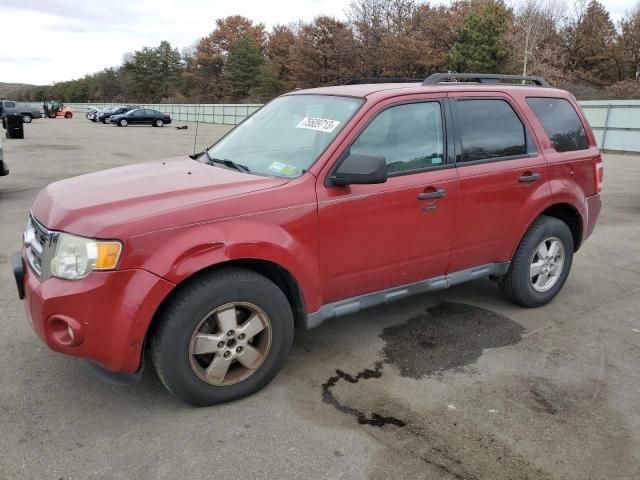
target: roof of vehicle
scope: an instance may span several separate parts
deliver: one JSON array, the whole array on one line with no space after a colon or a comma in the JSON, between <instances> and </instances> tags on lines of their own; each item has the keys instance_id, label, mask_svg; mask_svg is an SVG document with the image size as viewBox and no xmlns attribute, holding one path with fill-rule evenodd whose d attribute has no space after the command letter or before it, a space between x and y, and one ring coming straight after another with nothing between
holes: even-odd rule
<instances>
[{"instance_id":1,"label":"roof of vehicle","mask_svg":"<svg viewBox=\"0 0 640 480\"><path fill-rule=\"evenodd\" d=\"M315 94L346 96L365 98L377 93L387 93L391 96L455 91L494 91L498 92L513 91L523 93L528 96L558 96L565 97L568 92L556 88L502 83L498 84L473 83L469 82L449 82L432 85L423 85L420 80L413 83L379 83L331 86L291 91L288 95Z\"/></svg>"}]
</instances>

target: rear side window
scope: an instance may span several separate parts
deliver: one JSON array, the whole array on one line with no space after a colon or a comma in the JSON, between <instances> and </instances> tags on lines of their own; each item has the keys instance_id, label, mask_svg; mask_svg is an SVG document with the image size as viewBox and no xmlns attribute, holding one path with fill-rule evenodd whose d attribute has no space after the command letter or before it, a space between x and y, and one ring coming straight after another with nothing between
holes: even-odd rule
<instances>
[{"instance_id":1,"label":"rear side window","mask_svg":"<svg viewBox=\"0 0 640 480\"><path fill-rule=\"evenodd\" d=\"M566 99L556 98L527 98L527 102L542 124L555 150L561 152L580 150L587 149L589 144L584 127L572 105Z\"/></svg>"},{"instance_id":2,"label":"rear side window","mask_svg":"<svg viewBox=\"0 0 640 480\"><path fill-rule=\"evenodd\" d=\"M462 145L462 162L466 162L523 155L527 155L527 137L525 127L508 102L498 99L472 99L468 100L458 100L456 104L457 116L457 127Z\"/></svg>"}]
</instances>

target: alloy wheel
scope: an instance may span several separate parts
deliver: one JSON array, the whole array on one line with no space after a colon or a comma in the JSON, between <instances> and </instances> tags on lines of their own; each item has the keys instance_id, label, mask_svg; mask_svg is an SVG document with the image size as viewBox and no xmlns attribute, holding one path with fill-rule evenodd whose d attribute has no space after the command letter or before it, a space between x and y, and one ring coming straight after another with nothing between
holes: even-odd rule
<instances>
[{"instance_id":1,"label":"alloy wheel","mask_svg":"<svg viewBox=\"0 0 640 480\"><path fill-rule=\"evenodd\" d=\"M189 346L189 356L190 364L195 374L206 383L217 386L224 386L236 384L251 376L262 364L269 352L272 341L272 332L271 323L266 313L255 304L244 302L234 302L220 306L205 316L193 332Z\"/></svg>"},{"instance_id":2,"label":"alloy wheel","mask_svg":"<svg viewBox=\"0 0 640 480\"><path fill-rule=\"evenodd\" d=\"M538 292L545 292L549 290L556 284L562 273L565 260L565 250L564 245L560 239L556 237L550 237L541 242L532 255L530 266L530 279L533 289Z\"/></svg>"}]
</instances>

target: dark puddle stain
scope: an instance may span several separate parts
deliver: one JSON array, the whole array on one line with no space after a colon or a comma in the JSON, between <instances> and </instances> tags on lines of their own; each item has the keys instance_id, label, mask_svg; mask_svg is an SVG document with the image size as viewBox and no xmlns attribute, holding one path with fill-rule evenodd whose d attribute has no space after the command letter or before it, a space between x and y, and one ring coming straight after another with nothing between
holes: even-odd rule
<instances>
[{"instance_id":1,"label":"dark puddle stain","mask_svg":"<svg viewBox=\"0 0 640 480\"><path fill-rule=\"evenodd\" d=\"M328 379L322 386L322 398L323 402L334 406L338 411L355 416L359 424L369 425L379 427L389 424L394 425L401 428L405 426L406 422L391 416L383 416L373 412L369 417L363 412L353 407L342 405L335 397L333 393L332 388L341 380L354 384L361 380L366 380L374 378L381 378L383 366L382 362L376 362L373 370L369 369L365 369L353 376L340 370L336 370L336 374Z\"/></svg>"},{"instance_id":2,"label":"dark puddle stain","mask_svg":"<svg viewBox=\"0 0 640 480\"><path fill-rule=\"evenodd\" d=\"M484 349L502 347L515 344L521 340L525 329L507 317L485 309L471 305L455 303L442 303L426 310L425 314L414 317L402 324L385 328L379 337L386 342L383 351L385 362L397 366L401 375L416 379L440 373L444 371L463 367L476 361L482 354Z\"/></svg>"},{"instance_id":3,"label":"dark puddle stain","mask_svg":"<svg viewBox=\"0 0 640 480\"><path fill-rule=\"evenodd\" d=\"M374 412L369 415L356 408L341 404L334 395L333 389L340 380L353 384L363 380L381 378L384 362L397 366L403 376L417 379L467 365L475 361L482 355L483 349L500 347L514 344L520 341L525 329L507 317L482 308L464 304L452 303L442 303L426 310L425 314L410 319L402 324L385 328L379 337L386 342L383 350L385 362L376 361L373 369L364 369L354 376L339 369L322 386L322 401L335 407L338 411L355 416L359 424L381 427L387 425L393 425L402 428L408 425L406 421L393 416L384 416Z\"/></svg>"}]
</instances>

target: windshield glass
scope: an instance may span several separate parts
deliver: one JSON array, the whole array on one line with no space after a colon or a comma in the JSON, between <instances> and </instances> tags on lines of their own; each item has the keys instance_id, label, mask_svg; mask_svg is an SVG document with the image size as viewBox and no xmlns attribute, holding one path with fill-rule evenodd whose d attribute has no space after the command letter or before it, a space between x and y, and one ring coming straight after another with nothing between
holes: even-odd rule
<instances>
[{"instance_id":1,"label":"windshield glass","mask_svg":"<svg viewBox=\"0 0 640 480\"><path fill-rule=\"evenodd\" d=\"M321 95L292 95L277 98L265 106L238 126L208 151L209 158L233 162L245 166L250 172L265 175L292 178L299 176L312 165L364 102L356 98ZM198 159L203 162L208 162L207 155Z\"/></svg>"}]
</instances>

